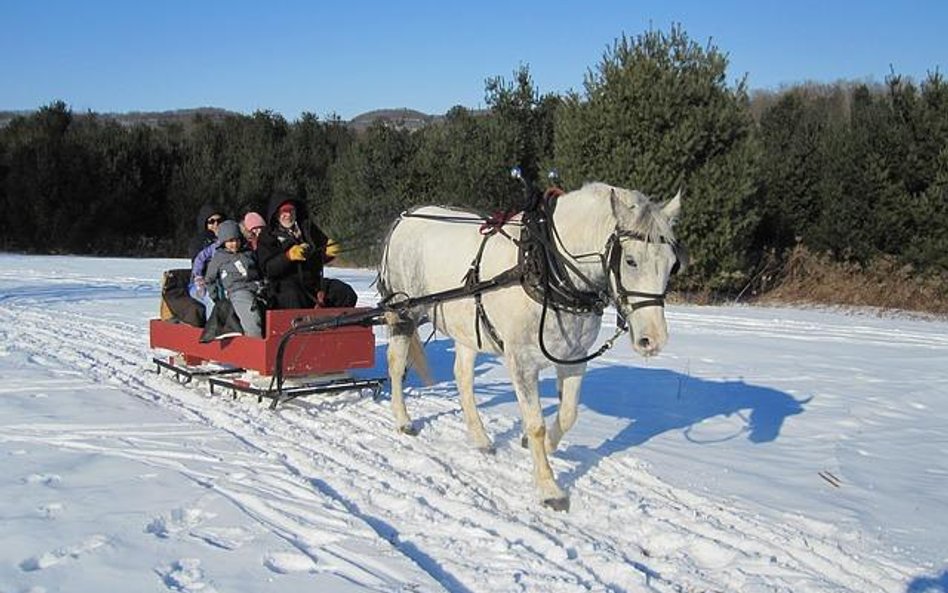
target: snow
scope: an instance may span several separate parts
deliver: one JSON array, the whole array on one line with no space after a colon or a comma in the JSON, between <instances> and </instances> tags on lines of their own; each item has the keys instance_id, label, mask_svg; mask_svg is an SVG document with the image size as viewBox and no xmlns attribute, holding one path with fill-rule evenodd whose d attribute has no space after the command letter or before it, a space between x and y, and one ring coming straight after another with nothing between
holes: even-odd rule
<instances>
[{"instance_id":1,"label":"snow","mask_svg":"<svg viewBox=\"0 0 948 593\"><path fill-rule=\"evenodd\" d=\"M659 358L636 358L626 339L588 368L579 420L551 461L560 481L572 496L569 514L541 508L533 488L529 455L521 448L518 409L503 366L496 358L478 358L476 386L486 426L498 444L495 456L481 454L468 443L452 380L452 343L437 335L426 348L437 382L427 388L411 377L408 406L422 433L414 438L395 433L388 404L355 393L309 397L272 412L252 398L211 397L203 385L184 386L153 370L146 322L157 313L160 271L185 265L182 261L0 255L0 509L0 592L191 591L483 592L544 591L948 592L948 372L948 322L812 309L669 305L667 312L671 341ZM362 305L377 303L369 270L333 270L357 288ZM550 372L541 384L547 413L555 410L555 380ZM385 333L378 331L377 366L366 375L384 374ZM607 314L601 340L615 328Z\"/></svg>"}]
</instances>

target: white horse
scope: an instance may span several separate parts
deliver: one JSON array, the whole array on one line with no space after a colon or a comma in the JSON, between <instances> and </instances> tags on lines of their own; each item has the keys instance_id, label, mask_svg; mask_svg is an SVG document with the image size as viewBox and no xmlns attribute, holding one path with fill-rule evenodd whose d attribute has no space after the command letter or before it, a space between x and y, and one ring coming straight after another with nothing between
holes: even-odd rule
<instances>
[{"instance_id":1,"label":"white horse","mask_svg":"<svg viewBox=\"0 0 948 593\"><path fill-rule=\"evenodd\" d=\"M467 428L475 445L487 453L494 450L476 407L473 383L475 358L478 351L502 355L510 374L523 420L523 428L534 465L534 477L543 504L557 510L569 510L569 499L555 480L548 458L576 420L581 381L586 368L585 358L600 332L602 311L572 312L550 306L547 310L518 283L481 293L481 316L473 296L429 303L387 315L390 329L388 364L392 393L391 403L398 431L417 435L405 407L402 383L409 356L419 358L417 325L426 315L439 331L455 340L456 353L454 371ZM575 286L606 297L629 323L633 348L645 358L658 354L668 339L663 299L670 276L678 267L679 254L672 227L680 212L681 192L662 207L637 192L593 182L558 198L552 218L555 229L551 241ZM482 248L478 278L487 281L518 264L518 241L523 231L520 216L513 218L485 243L476 223L483 220L474 213L430 206L404 213L389 233L380 267L380 287L392 299L428 295L460 287ZM538 373L552 364L556 367L560 406L548 431L543 420L538 388Z\"/></svg>"}]
</instances>

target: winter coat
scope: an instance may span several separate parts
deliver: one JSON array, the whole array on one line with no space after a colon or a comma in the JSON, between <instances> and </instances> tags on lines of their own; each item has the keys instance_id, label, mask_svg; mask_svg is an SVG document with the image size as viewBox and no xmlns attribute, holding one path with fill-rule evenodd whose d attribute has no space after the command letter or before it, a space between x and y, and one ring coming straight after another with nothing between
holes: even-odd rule
<instances>
[{"instance_id":1,"label":"winter coat","mask_svg":"<svg viewBox=\"0 0 948 593\"><path fill-rule=\"evenodd\" d=\"M204 204L199 210L195 218L196 226L196 232L189 241L188 246L188 256L193 262L198 254L209 245L213 244L216 240L215 233L207 229L206 220L215 213L224 217L222 209L210 204Z\"/></svg>"},{"instance_id":2,"label":"winter coat","mask_svg":"<svg viewBox=\"0 0 948 593\"><path fill-rule=\"evenodd\" d=\"M316 292L322 289L323 259L328 238L317 226L309 221L303 204L297 200L278 195L271 199L267 212L268 226L260 235L257 247L257 255L262 274L269 281L269 309L311 308L316 305ZM297 212L297 225L300 230L300 237L296 237L279 223L277 208L287 201L293 202ZM309 257L304 261L291 261L286 254L287 250L295 244L309 243L313 248Z\"/></svg>"},{"instance_id":3,"label":"winter coat","mask_svg":"<svg viewBox=\"0 0 948 593\"><path fill-rule=\"evenodd\" d=\"M206 276L209 263L220 244L217 242L215 236L215 240L199 251L192 259L192 272L191 276L192 280Z\"/></svg>"},{"instance_id":4,"label":"winter coat","mask_svg":"<svg viewBox=\"0 0 948 593\"><path fill-rule=\"evenodd\" d=\"M244 246L234 254L221 245L215 251L208 265L205 279L212 294L222 294L229 298L234 293L240 291L248 291L256 293L260 284L260 276L255 254Z\"/></svg>"}]
</instances>

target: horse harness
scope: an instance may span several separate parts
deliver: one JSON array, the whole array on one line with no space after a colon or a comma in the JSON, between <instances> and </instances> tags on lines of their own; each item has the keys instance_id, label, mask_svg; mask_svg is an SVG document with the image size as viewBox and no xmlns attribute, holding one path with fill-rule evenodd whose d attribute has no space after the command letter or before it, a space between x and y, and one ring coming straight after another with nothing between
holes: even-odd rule
<instances>
[{"instance_id":1,"label":"horse harness","mask_svg":"<svg viewBox=\"0 0 948 593\"><path fill-rule=\"evenodd\" d=\"M540 328L540 345L546 357L561 364L584 362L600 355L608 349L616 338L627 329L619 303L635 298L646 299L627 304L631 311L651 306L664 307L665 293L651 293L626 289L621 282L621 241L625 239L672 245L677 259L681 257L676 243L660 236L657 240L638 232L616 229L607 240L604 252L594 254L600 258L605 276L614 275L615 290L608 284L603 288L599 288L556 248L559 241L552 219L558 196L553 195L535 203L535 207L524 210L521 221L522 231L518 240L502 230L503 224L509 221L510 216L491 217L481 230L484 236L477 253L464 277L464 289L474 297L476 312L474 321L478 347L482 347L481 326L500 350L504 352L504 343L483 306L482 294L490 290L519 283L530 297L543 307ZM577 360L560 360L548 353L543 340L543 322L548 309L576 314L594 314L600 316L611 301L616 303L620 320L616 334L594 354ZM485 289L480 278L480 264L488 240L496 234L501 234L518 245L518 264L490 279L491 288ZM569 271L582 280L589 288L585 289L577 285ZM681 266L676 259L672 274Z\"/></svg>"}]
</instances>

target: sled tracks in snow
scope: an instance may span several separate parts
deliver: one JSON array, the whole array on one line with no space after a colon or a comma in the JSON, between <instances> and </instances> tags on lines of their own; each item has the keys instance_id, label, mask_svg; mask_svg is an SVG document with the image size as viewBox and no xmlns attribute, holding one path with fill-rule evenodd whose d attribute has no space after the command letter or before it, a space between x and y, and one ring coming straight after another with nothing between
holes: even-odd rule
<instances>
[{"instance_id":1,"label":"sled tracks in snow","mask_svg":"<svg viewBox=\"0 0 948 593\"><path fill-rule=\"evenodd\" d=\"M85 373L91 380L114 384L127 393L182 412L202 425L229 433L265 455L268 464L245 472L239 486L230 486L229 499L263 527L287 538L304 538L321 518L312 516L312 504L326 507L361 538L380 538L452 593L483 591L659 591L668 592L739 591L748 592L891 591L904 589L910 571L884 556L874 555L857 536L837 532L831 524L807 529L807 521L774 525L754 511L663 483L629 453L602 458L571 485L572 512L565 514L544 510L534 501L528 455L519 447L519 423L507 417L484 415L498 441L497 460L465 446L464 425L452 387L434 387L412 403L425 429L413 440L394 432L388 406L363 397L288 406L272 413L253 403L212 398L143 370L149 351L143 327L99 321L93 317L0 303L0 332L11 348L39 354ZM556 455L552 460L557 472L569 471L574 463ZM339 554L328 542L322 553Z\"/></svg>"}]
</instances>

